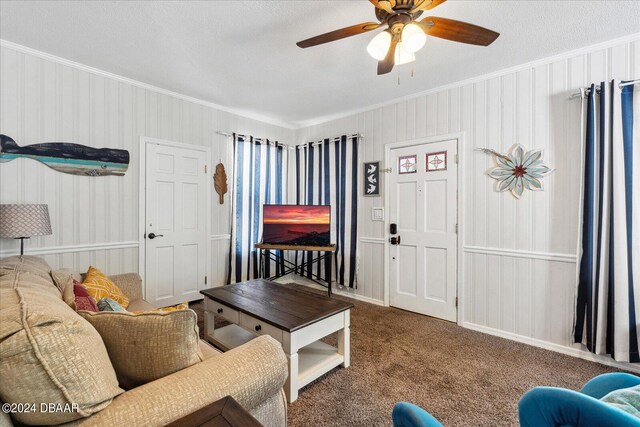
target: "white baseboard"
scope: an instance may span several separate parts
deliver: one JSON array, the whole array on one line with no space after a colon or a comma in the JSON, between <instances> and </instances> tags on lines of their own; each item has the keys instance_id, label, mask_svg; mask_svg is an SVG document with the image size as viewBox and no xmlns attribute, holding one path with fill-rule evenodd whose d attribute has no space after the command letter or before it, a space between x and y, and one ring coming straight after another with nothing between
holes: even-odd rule
<instances>
[{"instance_id":1,"label":"white baseboard","mask_svg":"<svg viewBox=\"0 0 640 427\"><path fill-rule=\"evenodd\" d=\"M640 363L633 363L617 362L609 357L598 355L592 353L576 347L569 347L517 334L496 329L489 327L468 322L462 322L461 326L469 329L518 342L560 353L590 361L613 367L618 369L632 372L640 374Z\"/></svg>"},{"instance_id":2,"label":"white baseboard","mask_svg":"<svg viewBox=\"0 0 640 427\"><path fill-rule=\"evenodd\" d=\"M357 300L384 307L385 306L384 301L365 296L356 294L348 291L337 289L333 289L332 291L334 294L351 298Z\"/></svg>"},{"instance_id":3,"label":"white baseboard","mask_svg":"<svg viewBox=\"0 0 640 427\"><path fill-rule=\"evenodd\" d=\"M293 283L315 289L322 290L326 291L326 288L319 285L311 281L304 277L292 273L274 281L281 283ZM347 291L339 289L333 288L332 289L333 294L348 297L357 300L380 306L384 306L384 302L380 300L360 295Z\"/></svg>"}]
</instances>

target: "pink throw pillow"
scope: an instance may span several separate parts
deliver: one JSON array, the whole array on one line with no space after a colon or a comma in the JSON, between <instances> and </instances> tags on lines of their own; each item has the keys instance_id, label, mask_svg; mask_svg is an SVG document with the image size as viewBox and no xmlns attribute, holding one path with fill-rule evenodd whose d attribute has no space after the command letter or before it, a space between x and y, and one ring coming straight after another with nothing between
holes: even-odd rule
<instances>
[{"instance_id":1,"label":"pink throw pillow","mask_svg":"<svg viewBox=\"0 0 640 427\"><path fill-rule=\"evenodd\" d=\"M74 279L73 282L74 299L76 311L83 310L97 312L99 311L96 302L89 294L85 287L80 283Z\"/></svg>"}]
</instances>

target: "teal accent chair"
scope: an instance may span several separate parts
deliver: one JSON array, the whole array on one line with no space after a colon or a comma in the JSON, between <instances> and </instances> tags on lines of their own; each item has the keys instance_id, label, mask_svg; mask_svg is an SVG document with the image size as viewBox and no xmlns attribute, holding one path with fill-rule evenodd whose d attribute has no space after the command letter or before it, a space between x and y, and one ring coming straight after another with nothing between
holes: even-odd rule
<instances>
[{"instance_id":1,"label":"teal accent chair","mask_svg":"<svg viewBox=\"0 0 640 427\"><path fill-rule=\"evenodd\" d=\"M400 402L395 404L392 413L393 427L443 427L443 425L439 422L429 413L416 405L406 402Z\"/></svg>"},{"instance_id":2,"label":"teal accent chair","mask_svg":"<svg viewBox=\"0 0 640 427\"><path fill-rule=\"evenodd\" d=\"M519 401L519 417L521 427L556 427L561 426L584 427L592 426L605 427L640 427L640 418L613 405L599 400L612 391L639 386L640 382L640 377L624 373L610 373L597 376L586 383L580 392L556 387L536 387L528 391ZM640 412L640 401L636 401L633 405Z\"/></svg>"},{"instance_id":3,"label":"teal accent chair","mask_svg":"<svg viewBox=\"0 0 640 427\"><path fill-rule=\"evenodd\" d=\"M612 391L640 386L640 377L624 373L611 373L598 376L587 382L580 392L556 387L536 387L527 392L519 401L519 417L521 427L640 427L640 418L620 409L614 405L599 400ZM444 427L441 423L425 410L413 404L406 402L400 402L395 405L392 412L393 427Z\"/></svg>"}]
</instances>

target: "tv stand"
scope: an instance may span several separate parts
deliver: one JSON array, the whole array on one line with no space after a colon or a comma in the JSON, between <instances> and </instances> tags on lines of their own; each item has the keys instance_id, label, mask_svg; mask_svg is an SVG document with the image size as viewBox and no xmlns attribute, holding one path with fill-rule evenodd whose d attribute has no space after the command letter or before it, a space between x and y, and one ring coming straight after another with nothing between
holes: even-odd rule
<instances>
[{"instance_id":1,"label":"tv stand","mask_svg":"<svg viewBox=\"0 0 640 427\"><path fill-rule=\"evenodd\" d=\"M258 243L254 245L259 251L259 273L261 277L269 280L273 280L291 273L307 272L306 278L326 288L330 297L332 293L331 279L327 282L323 280L321 276L313 273L313 265L322 261L331 256L336 250L336 245L320 246L273 244ZM286 251L318 252L316 256L311 253L311 259L308 261L303 253L302 263L297 264L287 260L283 252ZM284 267L280 272L267 278L264 277L265 273L264 266L268 261L274 261Z\"/></svg>"}]
</instances>

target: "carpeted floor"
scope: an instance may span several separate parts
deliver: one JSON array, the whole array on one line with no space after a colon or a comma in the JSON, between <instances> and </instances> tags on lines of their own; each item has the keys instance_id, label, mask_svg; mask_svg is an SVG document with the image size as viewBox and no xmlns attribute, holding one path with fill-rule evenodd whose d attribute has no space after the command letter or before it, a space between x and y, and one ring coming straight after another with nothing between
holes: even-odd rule
<instances>
[{"instance_id":1,"label":"carpeted floor","mask_svg":"<svg viewBox=\"0 0 640 427\"><path fill-rule=\"evenodd\" d=\"M555 386L578 389L591 377L614 369L598 364L462 328L455 324L393 308L387 308L348 299L356 305L351 314L351 368L337 368L302 389L297 401L288 406L288 423L289 427L316 426L391 426L390 413L395 402L409 401L427 409L446 426L517 426L517 402L524 392L537 385ZM202 333L202 302L192 306L198 314ZM336 337L331 335L326 341L335 345Z\"/></svg>"}]
</instances>

